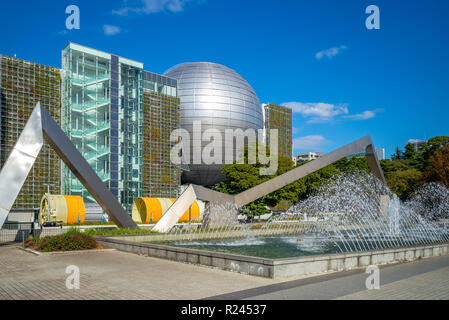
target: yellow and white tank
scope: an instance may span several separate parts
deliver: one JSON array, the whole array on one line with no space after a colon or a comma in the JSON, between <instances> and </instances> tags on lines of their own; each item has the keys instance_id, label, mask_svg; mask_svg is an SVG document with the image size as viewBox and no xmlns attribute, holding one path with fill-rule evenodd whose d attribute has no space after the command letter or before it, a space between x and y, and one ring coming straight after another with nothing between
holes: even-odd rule
<instances>
[{"instance_id":1,"label":"yellow and white tank","mask_svg":"<svg viewBox=\"0 0 449 320\"><path fill-rule=\"evenodd\" d=\"M170 207L176 200L175 198L154 198L142 197L136 199L133 205L132 210L132 217L134 221L138 224L146 224L155 223L159 221L161 217L165 214ZM200 216L200 208L196 200L178 221L181 222L186 222L193 221L197 220Z\"/></svg>"},{"instance_id":2,"label":"yellow and white tank","mask_svg":"<svg viewBox=\"0 0 449 320\"><path fill-rule=\"evenodd\" d=\"M39 217L39 221L41 224L45 222L57 222L71 224L78 223L82 224L85 220L85 207L84 202L81 196L58 195L44 194L44 195L41 201Z\"/></svg>"}]
</instances>

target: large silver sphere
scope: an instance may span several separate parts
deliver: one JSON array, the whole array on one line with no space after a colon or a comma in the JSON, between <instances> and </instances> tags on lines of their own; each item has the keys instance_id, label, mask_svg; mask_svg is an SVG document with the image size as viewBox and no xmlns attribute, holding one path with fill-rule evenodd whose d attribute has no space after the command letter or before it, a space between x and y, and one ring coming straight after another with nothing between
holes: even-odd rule
<instances>
[{"instance_id":1,"label":"large silver sphere","mask_svg":"<svg viewBox=\"0 0 449 320\"><path fill-rule=\"evenodd\" d=\"M165 75L178 80L178 93L181 104L181 111L180 122L181 128L186 129L190 134L191 164L193 157L192 153L193 145L193 121L201 121L202 131L211 128L221 130L224 141L224 129L239 129L245 130L249 128L258 129L263 129L263 119L261 105L254 91L245 79L228 67L218 64L206 62L192 62L178 65L168 70ZM208 186L216 184L224 179L221 170L224 165L204 164L199 165L189 164L189 171L183 171L182 179L184 183L193 183ZM211 142L206 141L201 144L202 148Z\"/></svg>"}]
</instances>

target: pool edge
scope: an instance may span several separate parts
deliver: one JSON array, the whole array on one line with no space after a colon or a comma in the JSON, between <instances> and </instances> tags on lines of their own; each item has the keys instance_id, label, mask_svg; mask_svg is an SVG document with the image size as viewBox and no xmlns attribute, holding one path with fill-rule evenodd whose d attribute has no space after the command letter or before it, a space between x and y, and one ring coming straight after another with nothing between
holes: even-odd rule
<instances>
[{"instance_id":1,"label":"pool edge","mask_svg":"<svg viewBox=\"0 0 449 320\"><path fill-rule=\"evenodd\" d=\"M326 273L324 272L344 271L374 265L379 265L403 262L445 255L449 254L449 243L443 243L432 245L427 245L367 251L318 255L303 257L273 259L210 251L187 248L175 247L166 245L129 241L103 236L97 236L97 241L102 245L122 251L181 262L206 266L244 274L269 278L278 278L283 277Z\"/></svg>"}]
</instances>

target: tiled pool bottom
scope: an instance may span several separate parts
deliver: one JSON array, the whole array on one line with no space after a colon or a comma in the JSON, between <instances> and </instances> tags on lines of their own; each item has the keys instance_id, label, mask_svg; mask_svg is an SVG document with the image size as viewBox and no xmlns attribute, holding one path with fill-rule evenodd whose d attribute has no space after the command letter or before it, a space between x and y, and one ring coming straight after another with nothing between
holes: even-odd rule
<instances>
[{"instance_id":1,"label":"tiled pool bottom","mask_svg":"<svg viewBox=\"0 0 449 320\"><path fill-rule=\"evenodd\" d=\"M316 255L337 253L341 251L335 243L328 241L322 241L314 237L275 236L277 237L262 237L248 238L226 239L216 239L166 242L161 244L182 248L187 248L234 254L273 259Z\"/></svg>"}]
</instances>

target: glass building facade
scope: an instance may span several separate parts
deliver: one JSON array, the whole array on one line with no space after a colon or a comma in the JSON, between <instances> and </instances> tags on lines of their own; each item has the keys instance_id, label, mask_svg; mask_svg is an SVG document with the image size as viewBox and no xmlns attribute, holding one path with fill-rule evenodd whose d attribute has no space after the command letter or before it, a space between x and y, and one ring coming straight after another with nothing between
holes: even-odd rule
<instances>
[{"instance_id":1,"label":"glass building facade","mask_svg":"<svg viewBox=\"0 0 449 320\"><path fill-rule=\"evenodd\" d=\"M140 196L141 182L142 152L142 128L140 124L142 117L142 82L143 64L75 44L71 43L62 51L63 87L63 101L62 105L63 119L62 128L88 162L111 191L129 212L134 200ZM63 167L63 194L81 195L88 202L94 202L93 198L66 166Z\"/></svg>"},{"instance_id":2,"label":"glass building facade","mask_svg":"<svg viewBox=\"0 0 449 320\"><path fill-rule=\"evenodd\" d=\"M263 105L264 113L264 127L266 135L266 144L269 145L270 143L270 138L269 134L271 129L278 129L278 153L280 156L287 157L291 159L292 155L292 110L286 107L270 103Z\"/></svg>"},{"instance_id":3,"label":"glass building facade","mask_svg":"<svg viewBox=\"0 0 449 320\"><path fill-rule=\"evenodd\" d=\"M106 185L129 213L135 199L142 196L161 197L177 197L181 179L177 179L179 168L172 166L170 160L170 135L172 128L177 128L179 124L179 101L177 97L177 81L170 78L144 71L142 63L134 61L93 49L71 43L62 51L63 89L62 111L63 117L62 128ZM82 195L86 203L95 201L68 168L63 166L63 194ZM150 163L144 162L150 159L156 159L156 154L158 159ZM151 136L149 132L160 132Z\"/></svg>"},{"instance_id":4,"label":"glass building facade","mask_svg":"<svg viewBox=\"0 0 449 320\"><path fill-rule=\"evenodd\" d=\"M142 176L143 154L143 129L142 125L143 115L143 90L142 81L143 71L140 66L134 65L121 61L118 65L119 69L118 96L118 102L119 130L118 134L119 144L119 160L118 164L119 180L119 197L127 210L130 211L134 200L142 195Z\"/></svg>"},{"instance_id":5,"label":"glass building facade","mask_svg":"<svg viewBox=\"0 0 449 320\"><path fill-rule=\"evenodd\" d=\"M0 55L0 166L4 165L38 100L46 108L90 165L127 211L131 212L133 202L140 196L177 198L180 193L181 167L171 163L170 152L175 143L170 141L171 132L180 127L180 104L176 79L145 71L142 63L69 42L62 52L62 69L55 68ZM14 208L38 208L43 194L47 192L47 184L51 185L50 190L51 194L80 195L87 204L95 200L49 146L45 144L16 201Z\"/></svg>"},{"instance_id":6,"label":"glass building facade","mask_svg":"<svg viewBox=\"0 0 449 320\"><path fill-rule=\"evenodd\" d=\"M3 166L23 129L37 102L41 103L49 112L58 124L60 124L61 114L61 78L60 69L55 68L18 59L11 57L0 55L0 168ZM57 194L61 192L61 162L55 152L45 143L16 200L13 208L22 208L27 209L38 208L43 194L47 192L46 184L50 184L50 192Z\"/></svg>"}]
</instances>

